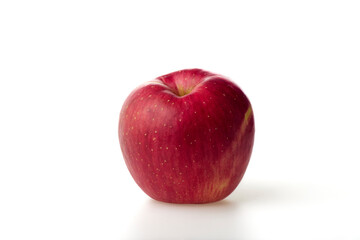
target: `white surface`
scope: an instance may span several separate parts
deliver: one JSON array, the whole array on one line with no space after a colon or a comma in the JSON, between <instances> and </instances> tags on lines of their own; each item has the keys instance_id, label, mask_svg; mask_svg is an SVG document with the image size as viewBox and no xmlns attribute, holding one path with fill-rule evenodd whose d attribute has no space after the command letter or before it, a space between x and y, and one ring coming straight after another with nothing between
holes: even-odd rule
<instances>
[{"instance_id":1,"label":"white surface","mask_svg":"<svg viewBox=\"0 0 360 240\"><path fill-rule=\"evenodd\" d=\"M360 5L359 1L151 1L5 1L0 3L0 239L88 239L356 239L360 239L359 219L360 103L359 85L360 77ZM175 205L159 203L149 199L132 180L122 159L117 137L118 116L123 101L133 88L160 75L188 67L198 67L228 76L240 86L252 101L256 124L256 137L253 155L242 183L228 199L219 203L204 205Z\"/></svg>"}]
</instances>

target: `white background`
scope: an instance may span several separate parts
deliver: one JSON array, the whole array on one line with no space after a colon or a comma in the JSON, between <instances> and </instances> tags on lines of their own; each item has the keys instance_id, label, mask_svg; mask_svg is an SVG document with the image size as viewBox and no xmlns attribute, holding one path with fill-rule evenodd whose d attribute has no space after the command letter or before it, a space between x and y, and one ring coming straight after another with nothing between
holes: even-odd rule
<instances>
[{"instance_id":1,"label":"white background","mask_svg":"<svg viewBox=\"0 0 360 240\"><path fill-rule=\"evenodd\" d=\"M52 1L31 1L1 0L0 5L0 239L77 239L343 239L360 239L359 147L360 139L360 2L343 0L255 1L89 1L72 0ZM127 95L137 86L156 77L173 71L193 67L201 68L228 76L242 88L253 104L256 124L256 139L252 158L244 179L234 193L225 200L214 204L198 205L178 205L159 203L148 198L136 185L127 170L118 144L117 127L120 108Z\"/></svg>"}]
</instances>

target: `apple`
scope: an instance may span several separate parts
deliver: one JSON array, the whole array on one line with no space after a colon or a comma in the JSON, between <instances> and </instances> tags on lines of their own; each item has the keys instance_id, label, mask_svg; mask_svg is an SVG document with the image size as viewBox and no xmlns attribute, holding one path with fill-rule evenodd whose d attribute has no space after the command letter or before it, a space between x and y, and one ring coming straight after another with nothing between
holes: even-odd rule
<instances>
[{"instance_id":1,"label":"apple","mask_svg":"<svg viewBox=\"0 0 360 240\"><path fill-rule=\"evenodd\" d=\"M155 200L172 203L207 203L221 200L228 196L239 184L244 174L249 162L253 146L255 129L253 112L250 102L241 89L226 77L199 69L187 69L165 75L148 82L134 90L126 99L121 109L118 132L120 145L126 165L135 181L144 192Z\"/></svg>"}]
</instances>

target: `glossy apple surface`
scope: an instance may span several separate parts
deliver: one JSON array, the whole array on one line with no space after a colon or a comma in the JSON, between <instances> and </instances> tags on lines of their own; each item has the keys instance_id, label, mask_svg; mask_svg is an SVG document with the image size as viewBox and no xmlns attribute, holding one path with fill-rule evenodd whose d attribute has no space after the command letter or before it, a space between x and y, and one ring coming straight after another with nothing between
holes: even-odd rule
<instances>
[{"instance_id":1,"label":"glossy apple surface","mask_svg":"<svg viewBox=\"0 0 360 240\"><path fill-rule=\"evenodd\" d=\"M249 163L254 141L254 120L252 108L248 99L239 87L223 76L198 69L189 69L171 73L157 78L137 88L128 96L121 110L118 131L120 144L124 159L131 174L136 182L145 193L154 199L165 202L178 203L205 203L217 201L225 198L235 189L241 180Z\"/></svg>"}]
</instances>

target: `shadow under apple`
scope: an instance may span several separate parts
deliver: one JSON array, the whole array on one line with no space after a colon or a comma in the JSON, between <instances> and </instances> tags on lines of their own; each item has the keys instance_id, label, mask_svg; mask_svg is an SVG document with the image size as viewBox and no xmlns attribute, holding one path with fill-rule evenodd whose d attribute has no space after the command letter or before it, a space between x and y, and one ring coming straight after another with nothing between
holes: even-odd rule
<instances>
[{"instance_id":1,"label":"shadow under apple","mask_svg":"<svg viewBox=\"0 0 360 240\"><path fill-rule=\"evenodd\" d=\"M131 225L127 234L130 239L140 239L144 240L149 239L210 239L234 239L233 236L237 236L242 231L241 216L239 212L238 204L225 200L219 202L207 204L174 204L164 203L149 199L135 217L134 221Z\"/></svg>"}]
</instances>

